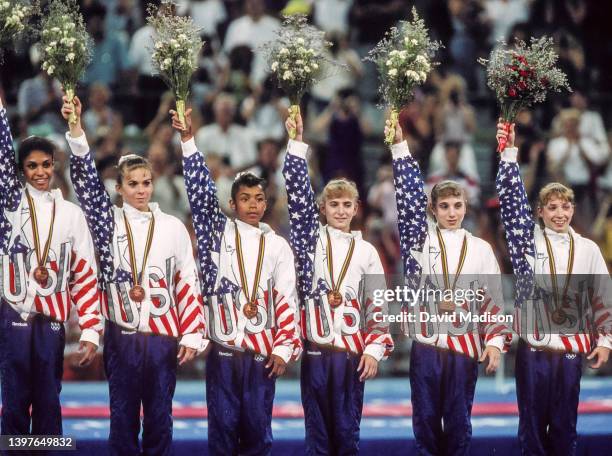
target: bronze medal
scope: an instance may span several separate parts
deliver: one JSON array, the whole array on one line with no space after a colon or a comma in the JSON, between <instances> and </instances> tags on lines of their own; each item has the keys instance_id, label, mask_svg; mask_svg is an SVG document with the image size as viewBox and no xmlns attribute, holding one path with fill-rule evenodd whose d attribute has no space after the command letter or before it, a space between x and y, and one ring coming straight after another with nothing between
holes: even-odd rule
<instances>
[{"instance_id":1,"label":"bronze medal","mask_svg":"<svg viewBox=\"0 0 612 456\"><path fill-rule=\"evenodd\" d=\"M257 303L255 302L247 302L243 307L243 311L245 315L248 319L250 319L254 318L257 314Z\"/></svg>"},{"instance_id":2,"label":"bronze medal","mask_svg":"<svg viewBox=\"0 0 612 456\"><path fill-rule=\"evenodd\" d=\"M47 261L50 249L50 246L53 232L56 208L55 200L53 200L52 214L47 239L41 253L40 237L38 226L38 222L34 202L29 192L26 187L26 196L28 203L33 235L34 245L34 249L36 254L38 265L35 269L33 275L35 280L42 286L46 286L49 276L49 272L45 265Z\"/></svg>"},{"instance_id":3,"label":"bronze medal","mask_svg":"<svg viewBox=\"0 0 612 456\"><path fill-rule=\"evenodd\" d=\"M42 285L45 285L48 279L49 275L47 268L43 266L40 266L35 269L34 273L34 277L37 282Z\"/></svg>"},{"instance_id":4,"label":"bronze medal","mask_svg":"<svg viewBox=\"0 0 612 456\"><path fill-rule=\"evenodd\" d=\"M333 262L333 253L331 240L328 229L326 230L327 240L327 246L326 250L328 271L329 271L332 288L327 294L327 297L330 307L335 308L341 305L343 301L343 297L340 291L340 287L345 277L353 255L355 244L354 236L350 241L349 248L341 269L337 282L334 281Z\"/></svg>"},{"instance_id":5,"label":"bronze medal","mask_svg":"<svg viewBox=\"0 0 612 456\"><path fill-rule=\"evenodd\" d=\"M145 297L145 291L139 282L138 272L136 262L136 255L134 247L133 236L130 224L129 224L125 211L123 213L127 239L133 285L128 294L131 300L138 303L142 302ZM147 260L151 247L155 225L155 219L152 214L148 230L147 237L141 270L143 277L145 276L145 271Z\"/></svg>"},{"instance_id":6,"label":"bronze medal","mask_svg":"<svg viewBox=\"0 0 612 456\"><path fill-rule=\"evenodd\" d=\"M327 293L328 302L331 307L335 308L339 306L342 302L342 296L339 292L335 291L331 291Z\"/></svg>"},{"instance_id":7,"label":"bronze medal","mask_svg":"<svg viewBox=\"0 0 612 456\"><path fill-rule=\"evenodd\" d=\"M564 323L567 319L567 315L565 311L560 308L555 310L552 314L552 320L555 324L560 325Z\"/></svg>"},{"instance_id":8,"label":"bronze medal","mask_svg":"<svg viewBox=\"0 0 612 456\"><path fill-rule=\"evenodd\" d=\"M249 298L248 284L244 262L243 252L241 238L238 228L238 224L234 220L236 249L239 273L242 291L247 299L248 301L242 306L242 310L245 316L249 319L256 317L258 312L257 293L263 265L263 261L265 253L265 237L263 233L260 234L259 241L259 245L257 261L255 272L255 276L251 293Z\"/></svg>"},{"instance_id":9,"label":"bronze medal","mask_svg":"<svg viewBox=\"0 0 612 456\"><path fill-rule=\"evenodd\" d=\"M130 289L129 292L129 298L136 302L141 302L143 301L145 296L145 292L143 287L139 285L136 285Z\"/></svg>"},{"instance_id":10,"label":"bronze medal","mask_svg":"<svg viewBox=\"0 0 612 456\"><path fill-rule=\"evenodd\" d=\"M545 231L543 231L544 238L546 243L547 252L549 257L548 259L552 285L553 289L554 310L551 315L552 322L558 325L563 324L568 318L567 314L563 309L564 306L569 307L568 288L573 269L574 257L575 253L574 248L574 240L570 231L569 236L569 251L566 277L564 287L560 297L559 292L556 269L556 264L551 244Z\"/></svg>"},{"instance_id":11,"label":"bronze medal","mask_svg":"<svg viewBox=\"0 0 612 456\"><path fill-rule=\"evenodd\" d=\"M456 304L453 301L449 300L443 300L445 301L441 301L439 307L440 313L445 313L447 314L454 313L456 308Z\"/></svg>"}]
</instances>

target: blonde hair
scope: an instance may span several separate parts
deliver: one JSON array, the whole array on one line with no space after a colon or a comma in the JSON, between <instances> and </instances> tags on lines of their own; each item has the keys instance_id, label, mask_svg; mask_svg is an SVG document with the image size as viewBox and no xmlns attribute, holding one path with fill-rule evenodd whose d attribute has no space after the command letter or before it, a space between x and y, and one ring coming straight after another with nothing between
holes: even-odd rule
<instances>
[{"instance_id":1,"label":"blonde hair","mask_svg":"<svg viewBox=\"0 0 612 456\"><path fill-rule=\"evenodd\" d=\"M572 204L575 204L575 196L573 190L558 182L549 183L540 190L538 198L538 207L542 208L554 197L564 200Z\"/></svg>"},{"instance_id":2,"label":"blonde hair","mask_svg":"<svg viewBox=\"0 0 612 456\"><path fill-rule=\"evenodd\" d=\"M434 208L439 199L450 197L463 197L463 199L467 201L467 196L465 190L461 185L456 182L450 180L446 180L434 185L431 191L431 204Z\"/></svg>"},{"instance_id":3,"label":"blonde hair","mask_svg":"<svg viewBox=\"0 0 612 456\"><path fill-rule=\"evenodd\" d=\"M117 184L121 186L123 181L123 177L124 177L130 172L136 169L143 168L147 170L153 174L151 165L149 161L145 158L134 154L131 154L120 157L117 166L118 171L117 178Z\"/></svg>"},{"instance_id":4,"label":"blonde hair","mask_svg":"<svg viewBox=\"0 0 612 456\"><path fill-rule=\"evenodd\" d=\"M338 198L347 196L357 202L359 199L359 193L356 184L351 180L344 178L337 178L329 181L324 188L319 197L319 204L320 206L324 205L327 200L330 199Z\"/></svg>"}]
</instances>

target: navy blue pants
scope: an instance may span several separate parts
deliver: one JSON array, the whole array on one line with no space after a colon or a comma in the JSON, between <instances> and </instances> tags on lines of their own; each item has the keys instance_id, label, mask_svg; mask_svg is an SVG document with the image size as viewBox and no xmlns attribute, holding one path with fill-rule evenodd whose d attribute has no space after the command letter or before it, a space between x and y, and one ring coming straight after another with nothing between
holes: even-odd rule
<instances>
[{"instance_id":1,"label":"navy blue pants","mask_svg":"<svg viewBox=\"0 0 612 456\"><path fill-rule=\"evenodd\" d=\"M52 320L42 315L36 315L27 322L23 321L15 311L3 301L0 305L0 371L2 395L2 408L1 431L2 435L62 435L62 423L60 399L61 383L63 371L63 357L65 342L65 330L63 324Z\"/></svg>"},{"instance_id":2,"label":"navy blue pants","mask_svg":"<svg viewBox=\"0 0 612 456\"><path fill-rule=\"evenodd\" d=\"M111 454L131 456L141 454L139 446L140 418L140 410L142 405L144 417L143 421L142 454L159 456L172 454L172 403L176 382L177 358L177 340L171 337L138 333L127 333L114 323L107 321L104 337L104 357L105 369L109 384L111 421L110 426L109 445Z\"/></svg>"},{"instance_id":3,"label":"navy blue pants","mask_svg":"<svg viewBox=\"0 0 612 456\"><path fill-rule=\"evenodd\" d=\"M531 456L544 455L559 455L570 456L576 453L577 436L576 427L583 356L549 351L534 351L522 338L519 343L516 361L516 387L519 412L519 438L522 454Z\"/></svg>"},{"instance_id":4,"label":"navy blue pants","mask_svg":"<svg viewBox=\"0 0 612 456\"><path fill-rule=\"evenodd\" d=\"M472 430L471 421L471 412L478 373L478 363L475 359L447 350L438 349L415 341L412 345L410 363L410 375L413 429L418 453L424 455L451 455L456 456L469 454Z\"/></svg>"},{"instance_id":5,"label":"navy blue pants","mask_svg":"<svg viewBox=\"0 0 612 456\"><path fill-rule=\"evenodd\" d=\"M359 380L360 374L357 370L361 356L322 348L305 342L301 368L301 395L305 417L306 439L306 455L357 455L359 450L359 438L364 392L364 383Z\"/></svg>"},{"instance_id":6,"label":"navy blue pants","mask_svg":"<svg viewBox=\"0 0 612 456\"><path fill-rule=\"evenodd\" d=\"M213 342L206 363L206 395L208 411L208 446L210 454L228 456L239 455L271 455L272 439L272 430L271 426L273 402L275 393L275 379L267 378L271 370L265 368L268 359L251 352L239 352L225 348Z\"/></svg>"}]
</instances>

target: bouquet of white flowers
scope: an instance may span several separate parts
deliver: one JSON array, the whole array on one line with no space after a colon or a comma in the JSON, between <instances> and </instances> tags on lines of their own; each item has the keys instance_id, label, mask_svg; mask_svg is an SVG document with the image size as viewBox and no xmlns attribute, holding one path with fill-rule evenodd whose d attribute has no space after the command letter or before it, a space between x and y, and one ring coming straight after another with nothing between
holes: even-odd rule
<instances>
[{"instance_id":1,"label":"bouquet of white flowers","mask_svg":"<svg viewBox=\"0 0 612 456\"><path fill-rule=\"evenodd\" d=\"M374 62L378 66L380 86L379 90L383 100L383 104L391 108L391 127L388 135L385 139L387 144L391 144L395 133L400 111L408 101L412 98L415 87L425 82L430 71L437 63L431 61L435 54L442 45L438 42L430 40L427 29L424 22L418 15L415 8L412 9L413 18L412 22L401 21L397 27L393 27L368 55L365 60Z\"/></svg>"},{"instance_id":2,"label":"bouquet of white flowers","mask_svg":"<svg viewBox=\"0 0 612 456\"><path fill-rule=\"evenodd\" d=\"M38 12L38 6L37 2L30 2L27 4L19 0L0 0L0 60L5 49L21 36L30 28L28 22L30 18Z\"/></svg>"},{"instance_id":3,"label":"bouquet of white flowers","mask_svg":"<svg viewBox=\"0 0 612 456\"><path fill-rule=\"evenodd\" d=\"M190 81L197 68L197 59L204 42L200 39L200 32L195 26L193 20L189 17L179 17L173 14L172 8L167 4L163 4L159 9L151 7L149 11L148 23L154 28L152 63L158 74L173 92L175 97L178 116L184 126L185 102L188 97L190 88Z\"/></svg>"},{"instance_id":4,"label":"bouquet of white flowers","mask_svg":"<svg viewBox=\"0 0 612 456\"><path fill-rule=\"evenodd\" d=\"M93 41L87 32L76 0L53 0L49 6L49 10L43 19L41 37L40 41L42 68L50 76L54 76L62 85L67 96L71 101L74 96L77 84L91 60L92 54ZM76 116L74 109L69 118L70 123L76 123Z\"/></svg>"},{"instance_id":5,"label":"bouquet of white flowers","mask_svg":"<svg viewBox=\"0 0 612 456\"><path fill-rule=\"evenodd\" d=\"M290 99L290 115L294 120L299 112L299 103L306 90L322 77L322 62L326 60L324 56L326 49L332 45L324 39L324 33L307 23L306 15L297 15L285 16L282 26L277 33L277 38L263 45L263 49L271 71L275 76L279 85ZM290 131L290 138L295 138L295 131Z\"/></svg>"}]
</instances>

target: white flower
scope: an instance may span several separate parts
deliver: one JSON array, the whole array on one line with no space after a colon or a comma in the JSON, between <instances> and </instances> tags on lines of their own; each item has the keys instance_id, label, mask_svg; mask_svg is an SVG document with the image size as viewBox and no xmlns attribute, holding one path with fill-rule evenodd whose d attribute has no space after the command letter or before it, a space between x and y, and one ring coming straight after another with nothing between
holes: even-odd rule
<instances>
[{"instance_id":1,"label":"white flower","mask_svg":"<svg viewBox=\"0 0 612 456\"><path fill-rule=\"evenodd\" d=\"M417 45L418 43L419 42L415 39L411 39L411 44L413 45Z\"/></svg>"},{"instance_id":2,"label":"white flower","mask_svg":"<svg viewBox=\"0 0 612 456\"><path fill-rule=\"evenodd\" d=\"M187 36L183 33L181 33L178 37L179 41L180 40L186 41L187 40Z\"/></svg>"},{"instance_id":3,"label":"white flower","mask_svg":"<svg viewBox=\"0 0 612 456\"><path fill-rule=\"evenodd\" d=\"M427 79L427 74L424 72L419 72L420 77L423 82Z\"/></svg>"},{"instance_id":4,"label":"white flower","mask_svg":"<svg viewBox=\"0 0 612 456\"><path fill-rule=\"evenodd\" d=\"M283 80L288 80L292 78L293 78L293 73L291 71L287 70L288 71L285 71L282 77Z\"/></svg>"},{"instance_id":5,"label":"white flower","mask_svg":"<svg viewBox=\"0 0 612 456\"><path fill-rule=\"evenodd\" d=\"M319 67L320 66L316 63L313 63L312 62L311 67L313 70L317 70Z\"/></svg>"},{"instance_id":6,"label":"white flower","mask_svg":"<svg viewBox=\"0 0 612 456\"><path fill-rule=\"evenodd\" d=\"M299 38L296 40L298 44L302 44L301 45L305 44L305 43L304 39L300 37L301 38Z\"/></svg>"},{"instance_id":7,"label":"white flower","mask_svg":"<svg viewBox=\"0 0 612 456\"><path fill-rule=\"evenodd\" d=\"M315 53L315 52L313 48L309 48L308 51L309 54L314 55Z\"/></svg>"},{"instance_id":8,"label":"white flower","mask_svg":"<svg viewBox=\"0 0 612 456\"><path fill-rule=\"evenodd\" d=\"M50 48L51 47L55 47L57 46L57 42L55 41L53 41L49 43Z\"/></svg>"},{"instance_id":9,"label":"white flower","mask_svg":"<svg viewBox=\"0 0 612 456\"><path fill-rule=\"evenodd\" d=\"M271 70L274 71L276 71L278 68L278 62L276 61L274 61L271 66Z\"/></svg>"},{"instance_id":10,"label":"white flower","mask_svg":"<svg viewBox=\"0 0 612 456\"><path fill-rule=\"evenodd\" d=\"M387 66L391 66L393 65L393 61L390 59L388 60L387 60L386 64Z\"/></svg>"},{"instance_id":11,"label":"white flower","mask_svg":"<svg viewBox=\"0 0 612 456\"><path fill-rule=\"evenodd\" d=\"M407 77L412 80L418 82L420 79L419 74L413 70L409 70L405 72L406 77Z\"/></svg>"},{"instance_id":12,"label":"white flower","mask_svg":"<svg viewBox=\"0 0 612 456\"><path fill-rule=\"evenodd\" d=\"M49 46L48 45L45 49L45 52L50 53L52 50L53 49Z\"/></svg>"},{"instance_id":13,"label":"white flower","mask_svg":"<svg viewBox=\"0 0 612 456\"><path fill-rule=\"evenodd\" d=\"M53 27L52 26L51 31L56 32L60 32L60 31L59 27Z\"/></svg>"},{"instance_id":14,"label":"white flower","mask_svg":"<svg viewBox=\"0 0 612 456\"><path fill-rule=\"evenodd\" d=\"M2 8L4 9L8 9L10 7L10 3L5 1L5 2L2 3Z\"/></svg>"},{"instance_id":15,"label":"white flower","mask_svg":"<svg viewBox=\"0 0 612 456\"><path fill-rule=\"evenodd\" d=\"M163 44L159 41L155 43L155 49L156 49L160 50L159 49L163 48Z\"/></svg>"},{"instance_id":16,"label":"white flower","mask_svg":"<svg viewBox=\"0 0 612 456\"><path fill-rule=\"evenodd\" d=\"M66 61L69 62L73 62L75 58L75 53L71 53L73 52L66 54Z\"/></svg>"},{"instance_id":17,"label":"white flower","mask_svg":"<svg viewBox=\"0 0 612 456\"><path fill-rule=\"evenodd\" d=\"M304 72L309 73L311 72L311 68L309 66L305 66L304 68Z\"/></svg>"},{"instance_id":18,"label":"white flower","mask_svg":"<svg viewBox=\"0 0 612 456\"><path fill-rule=\"evenodd\" d=\"M47 70L48 75L52 75L55 69L54 65L50 65Z\"/></svg>"},{"instance_id":19,"label":"white flower","mask_svg":"<svg viewBox=\"0 0 612 456\"><path fill-rule=\"evenodd\" d=\"M289 50L286 48L282 48L279 52L279 54L284 55L289 53Z\"/></svg>"},{"instance_id":20,"label":"white flower","mask_svg":"<svg viewBox=\"0 0 612 456\"><path fill-rule=\"evenodd\" d=\"M403 50L401 51L400 51L399 55L402 60L405 60L407 56L407 51Z\"/></svg>"},{"instance_id":21,"label":"white flower","mask_svg":"<svg viewBox=\"0 0 612 456\"><path fill-rule=\"evenodd\" d=\"M167 66L165 67L170 67L172 63L172 60L170 58L166 58L163 62L163 65Z\"/></svg>"},{"instance_id":22,"label":"white flower","mask_svg":"<svg viewBox=\"0 0 612 456\"><path fill-rule=\"evenodd\" d=\"M171 46L176 47L178 47L178 43L177 40L173 39L171 39L170 42Z\"/></svg>"},{"instance_id":23,"label":"white flower","mask_svg":"<svg viewBox=\"0 0 612 456\"><path fill-rule=\"evenodd\" d=\"M393 69L390 69L388 73L390 75L388 76L394 77L396 76L398 71L397 70L396 68L391 68Z\"/></svg>"},{"instance_id":24,"label":"white flower","mask_svg":"<svg viewBox=\"0 0 612 456\"><path fill-rule=\"evenodd\" d=\"M295 63L297 65L303 65L304 63L304 61L300 59L298 60L296 60Z\"/></svg>"},{"instance_id":25,"label":"white flower","mask_svg":"<svg viewBox=\"0 0 612 456\"><path fill-rule=\"evenodd\" d=\"M44 63L43 61L42 68L45 72L46 71L49 65L47 61L45 61Z\"/></svg>"},{"instance_id":26,"label":"white flower","mask_svg":"<svg viewBox=\"0 0 612 456\"><path fill-rule=\"evenodd\" d=\"M414 60L418 63L423 64L423 65L428 64L428 62L427 58L423 55L417 55L416 59Z\"/></svg>"},{"instance_id":27,"label":"white flower","mask_svg":"<svg viewBox=\"0 0 612 456\"><path fill-rule=\"evenodd\" d=\"M389 55L391 56L395 56L399 54L399 51L397 50L392 50Z\"/></svg>"}]
</instances>

